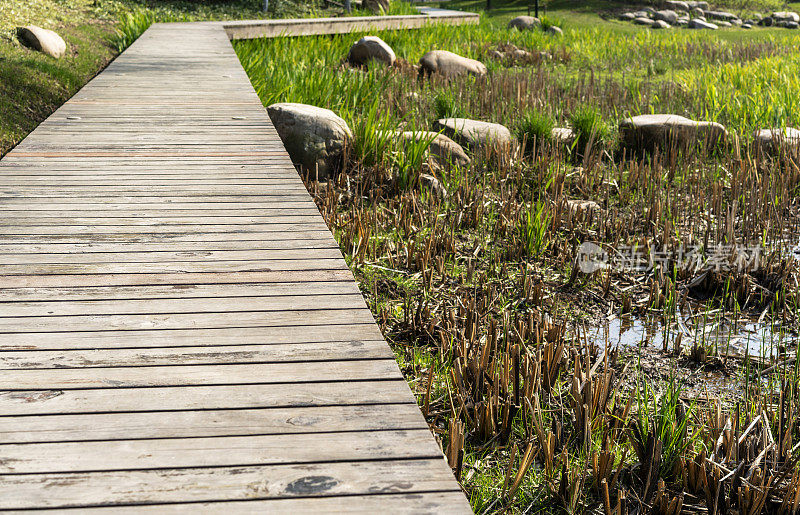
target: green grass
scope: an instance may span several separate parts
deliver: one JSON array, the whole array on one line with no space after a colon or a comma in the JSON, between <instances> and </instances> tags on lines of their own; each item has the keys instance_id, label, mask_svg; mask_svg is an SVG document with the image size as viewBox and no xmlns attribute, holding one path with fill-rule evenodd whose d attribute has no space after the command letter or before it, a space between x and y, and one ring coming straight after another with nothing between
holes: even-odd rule
<instances>
[{"instance_id":1,"label":"green grass","mask_svg":"<svg viewBox=\"0 0 800 515\"><path fill-rule=\"evenodd\" d=\"M114 31L110 23L88 23L67 27L60 31L69 47L67 55L58 60L15 44L0 43L0 131L0 156L34 129L37 124L68 99L116 54L108 41Z\"/></svg>"},{"instance_id":2,"label":"green grass","mask_svg":"<svg viewBox=\"0 0 800 515\"><path fill-rule=\"evenodd\" d=\"M612 131L607 122L603 120L603 116L595 106L589 105L581 105L576 108L569 115L569 123L577 137L577 147L579 151L583 151L586 146L590 144L601 146L610 141L611 137Z\"/></svg>"},{"instance_id":3,"label":"green grass","mask_svg":"<svg viewBox=\"0 0 800 515\"><path fill-rule=\"evenodd\" d=\"M552 136L552 131L555 126L554 120L551 117L535 108L532 108L521 116L515 127L515 135L520 141L525 140L529 150L536 144L541 144L550 141Z\"/></svg>"}]
</instances>

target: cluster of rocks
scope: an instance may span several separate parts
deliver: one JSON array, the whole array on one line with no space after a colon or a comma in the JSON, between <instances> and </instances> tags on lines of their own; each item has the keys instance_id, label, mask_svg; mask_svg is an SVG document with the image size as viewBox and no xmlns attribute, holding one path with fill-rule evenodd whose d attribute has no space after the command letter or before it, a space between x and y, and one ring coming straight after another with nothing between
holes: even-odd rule
<instances>
[{"instance_id":1,"label":"cluster of rocks","mask_svg":"<svg viewBox=\"0 0 800 515\"><path fill-rule=\"evenodd\" d=\"M306 104L278 103L267 107L270 117L293 162L305 173L322 181L332 176L341 168L348 147L352 144L353 134L345 121L330 110ZM472 162L466 150L481 151L518 148L518 142L510 130L501 124L463 118L445 118L434 121L432 131L390 131L390 137L411 141L424 139L431 142L428 149L428 161L439 166L456 165L465 166ZM682 116L670 114L653 114L629 117L619 123L620 142L624 147L634 150L671 150L703 145L709 148L724 141L729 133L720 123L693 120ZM800 155L800 130L792 128L759 130L754 135L754 145L757 150L773 154L788 152L795 156ZM570 128L560 127L552 130L551 139L558 144L572 145L578 135ZM435 183L435 179L431 177L429 183Z\"/></svg>"},{"instance_id":2,"label":"cluster of rocks","mask_svg":"<svg viewBox=\"0 0 800 515\"><path fill-rule=\"evenodd\" d=\"M542 28L542 24L540 19L535 17L522 15L510 20L507 26L508 29L527 30L538 30ZM563 36L563 30L556 26L550 25L545 28L544 32L557 36Z\"/></svg>"},{"instance_id":3,"label":"cluster of rocks","mask_svg":"<svg viewBox=\"0 0 800 515\"><path fill-rule=\"evenodd\" d=\"M773 13L767 16L757 15L752 19L743 20L733 13L725 11L711 9L707 1L664 0L663 5L664 9L658 10L652 7L645 7L637 11L626 12L620 15L621 20L628 21L655 29L666 29L674 26L695 29L712 29L738 27L749 29L756 25L765 26L777 26L796 29L800 26L800 17L799 13L785 11Z\"/></svg>"},{"instance_id":4,"label":"cluster of rocks","mask_svg":"<svg viewBox=\"0 0 800 515\"><path fill-rule=\"evenodd\" d=\"M512 62L525 62L529 63L540 62L544 60L552 59L552 55L549 52L541 51L533 53L529 51L520 48L510 43L500 44L496 49L488 51L488 55L491 59Z\"/></svg>"},{"instance_id":5,"label":"cluster of rocks","mask_svg":"<svg viewBox=\"0 0 800 515\"><path fill-rule=\"evenodd\" d=\"M462 56L446 50L432 50L422 56L417 66L420 76L427 76L436 74L448 77L453 77L467 74L481 77L487 73L487 67L480 61ZM353 67L368 67L370 63L374 61L392 67L397 61L396 54L388 44L377 36L365 36L354 43L349 50L344 62ZM520 62L533 63L553 58L549 52L531 52L527 50L521 49L510 43L505 43L488 52L488 56L493 59L511 62Z\"/></svg>"},{"instance_id":6,"label":"cluster of rocks","mask_svg":"<svg viewBox=\"0 0 800 515\"><path fill-rule=\"evenodd\" d=\"M466 74L477 76L484 76L487 72L487 68L482 62L462 56L446 50L434 50L428 52L421 57L418 67L420 75L438 74L448 77L453 77ZM366 36L353 43L344 61L353 66L368 66L371 61L377 61L392 67L396 61L396 55L392 48L377 36Z\"/></svg>"},{"instance_id":7,"label":"cluster of rocks","mask_svg":"<svg viewBox=\"0 0 800 515\"><path fill-rule=\"evenodd\" d=\"M333 175L342 165L346 150L352 142L352 132L345 121L330 110L305 104L281 103L268 106L268 111L278 133L293 161L304 172L323 180ZM433 131L393 131L391 136L406 140L430 139L429 158L441 165L448 163L462 165L471 161L464 149L499 148L516 148L518 143L510 130L502 125L485 121L462 118L444 118L433 123ZM619 126L621 143L628 148L641 149L686 147L698 144L714 145L727 137L727 129L718 123L692 120L682 116L668 114L639 115L622 120ZM434 50L424 54L419 63L420 74L438 74L449 77L465 74L481 76L486 74L486 66L479 61L442 50ZM366 66L373 60L392 66L396 60L396 55L389 45L376 36L366 36L353 43L345 60L353 66ZM785 149L787 145L800 150L800 129L765 129L754 136L759 148L770 150ZM571 127L558 127L551 130L551 139L558 144L573 145L578 136ZM507 43L496 50L498 59L510 56L529 59L534 55Z\"/></svg>"},{"instance_id":8,"label":"cluster of rocks","mask_svg":"<svg viewBox=\"0 0 800 515\"><path fill-rule=\"evenodd\" d=\"M759 26L770 27L774 26L783 28L796 29L800 28L800 14L788 11L782 11L780 12L774 12L770 15L766 16L756 15L757 20L753 21L753 23L757 23Z\"/></svg>"},{"instance_id":9,"label":"cluster of rocks","mask_svg":"<svg viewBox=\"0 0 800 515\"><path fill-rule=\"evenodd\" d=\"M267 111L292 161L304 173L321 180L331 177L341 168L348 147L352 144L353 133L345 121L330 110L311 105L294 103L279 103L268 106ZM484 146L509 145L514 141L510 131L501 125L467 119L449 118L438 120L434 123L434 131L392 131L388 136L408 141L429 140L428 155L429 160L439 166L454 165L464 166L472 162L464 147L475 149Z\"/></svg>"},{"instance_id":10,"label":"cluster of rocks","mask_svg":"<svg viewBox=\"0 0 800 515\"><path fill-rule=\"evenodd\" d=\"M60 58L66 52L67 46L65 41L56 32L33 25L17 28L17 34L18 38L22 44L35 50L55 58Z\"/></svg>"}]
</instances>

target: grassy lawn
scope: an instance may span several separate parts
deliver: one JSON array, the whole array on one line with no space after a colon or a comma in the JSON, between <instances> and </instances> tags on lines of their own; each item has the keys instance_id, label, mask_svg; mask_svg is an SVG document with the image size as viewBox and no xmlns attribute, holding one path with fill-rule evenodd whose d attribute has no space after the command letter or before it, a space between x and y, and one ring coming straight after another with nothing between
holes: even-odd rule
<instances>
[{"instance_id":1,"label":"grassy lawn","mask_svg":"<svg viewBox=\"0 0 800 515\"><path fill-rule=\"evenodd\" d=\"M800 479L793 447L800 437L793 410L800 410L796 353L800 301L795 283L800 272L790 250L797 242L799 168L792 154L766 158L753 150L752 133L757 128L800 126L799 32L777 29L698 31L676 29L653 31L615 20L624 4L599 2L548 1L546 19L563 27L565 36L505 30L508 19L527 12L527 3L504 3L483 14L480 25L377 33L398 54L398 66L351 70L340 62L359 35L242 41L233 44L263 103L300 102L330 108L349 123L355 136L345 171L328 183L307 183L348 261L423 410L477 512L637 512L676 513L676 505L690 512L778 512L780 504L791 511ZM392 130L430 130L435 120L451 115L505 124L528 148L475 149L469 166L439 166L419 159L426 142L409 143L390 137ZM628 115L672 113L725 124L730 135L724 145L661 153L633 154L618 143L617 124ZM413 65L431 49L446 49L486 63L486 77L419 78ZM589 241L611 250L633 249L655 262L639 269L612 268L580 273L577 251ZM734 245L760 249L766 259L745 269L692 267L673 258L683 249L695 249L705 260ZM729 8L744 13L782 8L784 3L728 1ZM755 442L766 435L784 450L767 464ZM580 137L568 148L549 137L553 127L571 127ZM492 58L510 44L533 53L520 61ZM453 2L442 5L482 11L486 2ZM738 480L734 470L753 470L748 479Z\"/></svg>"},{"instance_id":2,"label":"grassy lawn","mask_svg":"<svg viewBox=\"0 0 800 515\"><path fill-rule=\"evenodd\" d=\"M4 40L0 41L0 137L0 155L7 151L22 139L108 63L116 55L109 41L114 32L113 24L106 21L81 21L74 25L65 25L59 31L69 46L68 54L58 60Z\"/></svg>"}]
</instances>

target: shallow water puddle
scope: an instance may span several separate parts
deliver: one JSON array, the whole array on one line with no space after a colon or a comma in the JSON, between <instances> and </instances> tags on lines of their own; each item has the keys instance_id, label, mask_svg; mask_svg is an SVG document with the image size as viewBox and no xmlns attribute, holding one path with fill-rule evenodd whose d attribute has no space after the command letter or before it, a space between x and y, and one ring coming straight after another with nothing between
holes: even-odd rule
<instances>
[{"instance_id":1,"label":"shallow water puddle","mask_svg":"<svg viewBox=\"0 0 800 515\"><path fill-rule=\"evenodd\" d=\"M666 338L666 350L673 351L680 334L680 346L685 352L695 346L704 346L710 355L727 356L743 356L747 355L761 357L777 356L794 349L800 339L797 335L784 331L779 325L747 321L733 323L723 320L707 321L685 318L673 321L666 326L659 321L628 317L610 319L605 325L587 330L587 341L601 348L612 347L652 347L656 349L663 349Z\"/></svg>"}]
</instances>

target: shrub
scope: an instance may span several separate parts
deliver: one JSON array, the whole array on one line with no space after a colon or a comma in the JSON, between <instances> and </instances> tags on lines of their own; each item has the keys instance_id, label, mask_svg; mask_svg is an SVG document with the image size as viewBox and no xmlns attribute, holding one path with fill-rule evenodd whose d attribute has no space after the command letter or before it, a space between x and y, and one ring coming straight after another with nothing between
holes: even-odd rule
<instances>
[{"instance_id":1,"label":"shrub","mask_svg":"<svg viewBox=\"0 0 800 515\"><path fill-rule=\"evenodd\" d=\"M434 100L434 109L437 118L465 117L464 113L459 108L454 94L449 90L444 90L437 94Z\"/></svg>"},{"instance_id":2,"label":"shrub","mask_svg":"<svg viewBox=\"0 0 800 515\"><path fill-rule=\"evenodd\" d=\"M594 146L598 145L602 145L609 142L611 138L611 129L604 121L600 112L595 106L583 105L576 109L569 117L570 124L577 137L576 144L579 151L584 151L590 143Z\"/></svg>"},{"instance_id":3,"label":"shrub","mask_svg":"<svg viewBox=\"0 0 800 515\"><path fill-rule=\"evenodd\" d=\"M376 99L368 109L364 116L355 116L351 114L345 116L350 119L350 124L353 129L353 157L355 161L366 167L374 167L385 163L390 153L394 136L392 129L394 128L388 116L388 112L379 110L379 103Z\"/></svg>"},{"instance_id":4,"label":"shrub","mask_svg":"<svg viewBox=\"0 0 800 515\"><path fill-rule=\"evenodd\" d=\"M520 141L526 140L526 151L530 151L535 142L540 144L551 139L552 135L552 131L555 125L554 120L546 114L536 109L526 112L518 122L515 128L515 134Z\"/></svg>"},{"instance_id":5,"label":"shrub","mask_svg":"<svg viewBox=\"0 0 800 515\"><path fill-rule=\"evenodd\" d=\"M563 22L559 19L544 14L540 16L541 28L542 30L546 30L552 26L563 28Z\"/></svg>"}]
</instances>

